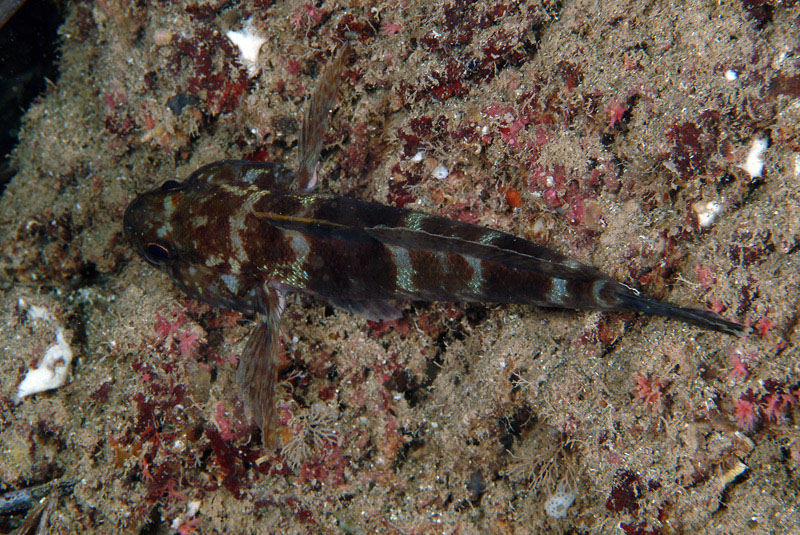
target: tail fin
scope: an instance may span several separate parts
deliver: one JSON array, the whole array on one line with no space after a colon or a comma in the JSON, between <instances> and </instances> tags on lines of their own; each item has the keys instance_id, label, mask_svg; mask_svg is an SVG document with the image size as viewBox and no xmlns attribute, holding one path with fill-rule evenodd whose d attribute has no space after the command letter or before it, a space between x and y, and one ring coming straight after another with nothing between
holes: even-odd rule
<instances>
[{"instance_id":1,"label":"tail fin","mask_svg":"<svg viewBox=\"0 0 800 535\"><path fill-rule=\"evenodd\" d=\"M746 327L740 324L729 321L712 312L704 310L680 307L644 297L625 291L619 291L614 294L620 301L620 308L677 319L702 328L733 335L739 335L743 333Z\"/></svg>"}]
</instances>

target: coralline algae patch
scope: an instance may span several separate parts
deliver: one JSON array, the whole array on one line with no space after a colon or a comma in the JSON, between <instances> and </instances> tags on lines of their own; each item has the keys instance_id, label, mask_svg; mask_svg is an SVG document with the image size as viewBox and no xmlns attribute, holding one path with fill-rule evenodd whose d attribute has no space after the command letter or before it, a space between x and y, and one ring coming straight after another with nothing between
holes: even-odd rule
<instances>
[{"instance_id":1,"label":"coralline algae patch","mask_svg":"<svg viewBox=\"0 0 800 535\"><path fill-rule=\"evenodd\" d=\"M5 368L0 411L2 483L18 488L64 475L80 481L51 518L69 532L172 529L180 533L223 531L469 533L585 532L650 534L766 526L791 532L796 512L779 489L795 488L800 455L794 314L798 221L788 206L797 206L798 92L791 5L703 3L651 14L644 6L481 3L334 5L329 3L139 4L112 2L75 5L64 29L63 75L31 110L17 158L21 171L0 203L0 269L13 284L42 287L48 309L72 334L72 382L14 403L10 398L58 337L21 309L7 322L24 343ZM228 157L294 164L302 106L333 51L346 40L355 46L320 167L326 193L345 194L479 223L539 241L591 263L645 292L732 316L754 327L747 340L731 340L632 315L592 314L470 304L404 305L405 316L396 322L366 323L309 298L291 298L285 313L278 431L283 446L267 451L237 405L233 378L249 319L183 299L167 280L134 258L117 224L129 198L168 179L183 179L200 165Z\"/></svg>"}]
</instances>

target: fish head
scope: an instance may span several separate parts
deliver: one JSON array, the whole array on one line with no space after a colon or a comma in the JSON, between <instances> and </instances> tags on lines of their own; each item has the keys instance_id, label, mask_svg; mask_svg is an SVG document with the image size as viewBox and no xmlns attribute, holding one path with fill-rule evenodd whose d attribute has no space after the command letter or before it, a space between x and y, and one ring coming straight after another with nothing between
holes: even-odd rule
<instances>
[{"instance_id":1,"label":"fish head","mask_svg":"<svg viewBox=\"0 0 800 535\"><path fill-rule=\"evenodd\" d=\"M172 237L172 221L174 213L179 210L184 199L187 184L172 180L168 180L160 186L136 197L128 206L123 217L123 227L126 237L140 255L150 264L165 271L169 271L170 267L179 257L176 245Z\"/></svg>"},{"instance_id":2,"label":"fish head","mask_svg":"<svg viewBox=\"0 0 800 535\"><path fill-rule=\"evenodd\" d=\"M198 208L205 207L211 210L215 202L204 202L218 186L201 175L195 174L185 181L167 180L161 185L136 197L126 209L123 220L124 233L135 250L146 262L167 274L179 288L191 297L217 307L231 309L250 314L259 310L257 287L259 283L257 278L231 268L231 262L220 260L229 258L230 254L224 244L225 240L216 229L218 225L228 225L225 212L213 217L205 215L198 216Z\"/></svg>"}]
</instances>

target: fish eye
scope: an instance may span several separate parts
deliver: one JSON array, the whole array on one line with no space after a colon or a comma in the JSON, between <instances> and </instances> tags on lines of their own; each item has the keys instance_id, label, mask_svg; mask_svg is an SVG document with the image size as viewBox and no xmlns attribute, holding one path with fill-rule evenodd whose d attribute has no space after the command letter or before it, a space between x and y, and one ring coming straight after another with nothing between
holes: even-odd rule
<instances>
[{"instance_id":1,"label":"fish eye","mask_svg":"<svg viewBox=\"0 0 800 535\"><path fill-rule=\"evenodd\" d=\"M163 263L169 261L172 255L168 247L156 242L151 242L146 245L145 250L147 258L153 262L158 263Z\"/></svg>"},{"instance_id":2,"label":"fish eye","mask_svg":"<svg viewBox=\"0 0 800 535\"><path fill-rule=\"evenodd\" d=\"M179 189L183 187L183 184L175 180L170 180L165 181L160 188L161 191L171 191Z\"/></svg>"}]
</instances>

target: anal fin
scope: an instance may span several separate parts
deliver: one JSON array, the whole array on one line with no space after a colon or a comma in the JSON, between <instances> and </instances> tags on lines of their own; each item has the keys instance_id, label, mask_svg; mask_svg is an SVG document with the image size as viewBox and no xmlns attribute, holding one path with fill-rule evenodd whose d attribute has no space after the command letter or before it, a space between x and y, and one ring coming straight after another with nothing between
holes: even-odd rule
<instances>
[{"instance_id":1,"label":"anal fin","mask_svg":"<svg viewBox=\"0 0 800 535\"><path fill-rule=\"evenodd\" d=\"M358 315L367 320L376 322L381 320L390 321L398 319L402 316L402 312L396 307L389 302L384 300L356 300L338 299L329 299L329 303L338 308Z\"/></svg>"}]
</instances>

